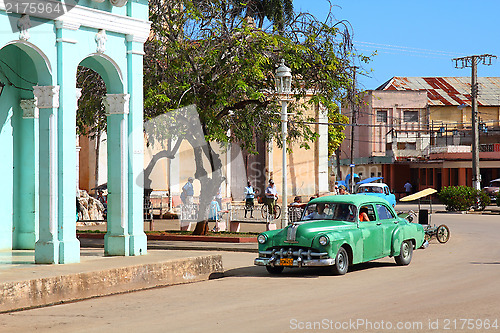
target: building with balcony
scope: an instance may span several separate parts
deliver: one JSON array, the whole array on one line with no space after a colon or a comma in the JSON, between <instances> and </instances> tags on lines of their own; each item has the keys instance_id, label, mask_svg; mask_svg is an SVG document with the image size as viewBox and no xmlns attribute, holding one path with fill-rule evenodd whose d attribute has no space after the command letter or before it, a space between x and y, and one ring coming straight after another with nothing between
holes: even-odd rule
<instances>
[{"instance_id":1,"label":"building with balcony","mask_svg":"<svg viewBox=\"0 0 500 333\"><path fill-rule=\"evenodd\" d=\"M471 148L472 140L470 78L466 77L443 78L439 77L394 77L376 89L361 93L357 123L361 125L355 128L354 158L355 170L362 178L373 176L383 176L392 189L402 193L404 183L409 179L415 190L431 187L439 189L446 185L472 185L472 157ZM500 77L478 78L479 85L478 106L480 129L480 164L483 186L491 180L500 177ZM342 148L341 162L344 174L348 173L350 142L345 142ZM350 129L346 130L346 137L350 139ZM351 109L346 112L351 116Z\"/></svg>"}]
</instances>

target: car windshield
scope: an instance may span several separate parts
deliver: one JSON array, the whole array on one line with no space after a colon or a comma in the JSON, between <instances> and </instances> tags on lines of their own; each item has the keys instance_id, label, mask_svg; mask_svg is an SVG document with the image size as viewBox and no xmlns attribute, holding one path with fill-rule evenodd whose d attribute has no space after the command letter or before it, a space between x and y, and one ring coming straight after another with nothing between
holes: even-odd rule
<instances>
[{"instance_id":1,"label":"car windshield","mask_svg":"<svg viewBox=\"0 0 500 333\"><path fill-rule=\"evenodd\" d=\"M313 204L308 204L302 216L301 221L324 220L337 220L351 222L355 221L356 212L356 208L354 205L346 203L311 203Z\"/></svg>"},{"instance_id":2,"label":"car windshield","mask_svg":"<svg viewBox=\"0 0 500 333\"><path fill-rule=\"evenodd\" d=\"M383 193L383 191L382 187L374 186L363 186L358 188L357 193Z\"/></svg>"},{"instance_id":3,"label":"car windshield","mask_svg":"<svg viewBox=\"0 0 500 333\"><path fill-rule=\"evenodd\" d=\"M500 187L500 181L491 181L489 185L489 187Z\"/></svg>"}]
</instances>

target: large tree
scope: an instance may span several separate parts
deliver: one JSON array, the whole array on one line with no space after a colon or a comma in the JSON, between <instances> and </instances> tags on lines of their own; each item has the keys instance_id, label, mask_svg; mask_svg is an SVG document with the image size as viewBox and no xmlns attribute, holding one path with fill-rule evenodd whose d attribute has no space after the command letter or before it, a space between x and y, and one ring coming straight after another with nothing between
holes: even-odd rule
<instances>
[{"instance_id":1,"label":"large tree","mask_svg":"<svg viewBox=\"0 0 500 333\"><path fill-rule=\"evenodd\" d=\"M294 15L293 8L293 0L249 0L245 1L237 0L232 0L233 11L234 15L245 15L246 17L250 17L257 20L257 28L262 29L266 19L273 25L273 29L282 30L285 26L285 22L292 19Z\"/></svg>"},{"instance_id":2,"label":"large tree","mask_svg":"<svg viewBox=\"0 0 500 333\"><path fill-rule=\"evenodd\" d=\"M93 70L82 66L78 66L77 73L77 87L81 88L81 96L78 101L78 106L76 122L77 126L77 134L85 136L96 142L96 151L95 172L94 177L95 181L94 186L98 187L99 171L99 157L101 138L102 133L106 131L107 123L104 105L102 99L106 94L106 86L101 76Z\"/></svg>"},{"instance_id":3,"label":"large tree","mask_svg":"<svg viewBox=\"0 0 500 333\"><path fill-rule=\"evenodd\" d=\"M324 22L307 13L294 13L289 20L284 20L281 28L260 29L247 19L247 12L234 0L185 0L171 1L151 0L150 5L150 19L152 23L152 34L145 46L145 119L150 121L161 115L162 122L152 122L147 131L148 140L170 141L169 147L159 155L172 158L182 140L187 140L193 148L196 161L195 177L201 181L200 210L195 234L204 234L207 230L207 212L210 201L223 181L220 158L213 149L213 144L226 144L234 141L250 152L256 152L256 138L269 142L275 140L280 144L280 113L279 99L275 92L274 71L282 58L291 69L293 74L293 97L288 109L295 115L290 118L288 140L298 142L306 149L318 136L308 122L315 121L306 116L304 110L321 105L321 109L328 113L330 121L340 123L348 121L337 112L337 103L344 95L351 83L349 66L354 56L351 46L350 36L345 24L335 21L330 14ZM194 105L201 130L193 130L192 109L177 109ZM209 160L208 170L202 159ZM202 146L201 141L209 143Z\"/></svg>"}]
</instances>

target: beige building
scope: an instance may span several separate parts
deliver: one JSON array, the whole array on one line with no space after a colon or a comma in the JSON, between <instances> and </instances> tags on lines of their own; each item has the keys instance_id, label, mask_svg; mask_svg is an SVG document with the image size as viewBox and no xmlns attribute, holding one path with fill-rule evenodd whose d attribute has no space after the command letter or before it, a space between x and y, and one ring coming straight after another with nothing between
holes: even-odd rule
<instances>
[{"instance_id":1,"label":"beige building","mask_svg":"<svg viewBox=\"0 0 500 333\"><path fill-rule=\"evenodd\" d=\"M274 180L279 194L281 194L283 170L282 165L282 149L273 142L264 142L258 139L257 144L258 155L252 155L240 149L239 145L233 144L224 147L218 144L212 145L220 157L223 165L222 174L226 179L221 188L221 196L238 201L244 200L244 189L249 179L260 195L263 193L270 178ZM287 169L289 202L295 196L301 196L305 199L314 194L328 192L328 136L327 125L311 125L320 136L318 140L307 150L296 144L291 147L292 152L287 155ZM160 144L145 146L144 150L145 154L144 168L147 174L145 186L157 191L164 191L172 194L175 199L180 195L182 186L187 182L188 177L193 177L196 169L193 149L187 142L183 142L174 159L156 158L164 148ZM99 169L98 184L103 184L107 182L106 168L106 142L105 138L101 141L100 154L96 158L95 142L81 137L80 142L80 176L79 183L81 189L90 190L95 186L95 160L99 159ZM326 123L328 118L317 108L307 112L319 122ZM195 179L194 184L195 197L200 194L200 183ZM209 161L205 160L205 165L209 170Z\"/></svg>"},{"instance_id":2,"label":"beige building","mask_svg":"<svg viewBox=\"0 0 500 333\"><path fill-rule=\"evenodd\" d=\"M471 159L471 111L470 78L466 77L394 77L378 88L362 94L357 123L368 126L358 126L355 130L355 172L364 178L379 175L385 177L385 181L397 192L402 192L404 183L408 180L418 189L429 187L439 188L450 185L471 185L472 164ZM479 88L478 105L480 128L480 164L483 187L489 180L500 177L500 78L478 78ZM347 141L342 147L343 173L348 174L348 155L350 149ZM346 134L350 138L349 129Z\"/></svg>"}]
</instances>

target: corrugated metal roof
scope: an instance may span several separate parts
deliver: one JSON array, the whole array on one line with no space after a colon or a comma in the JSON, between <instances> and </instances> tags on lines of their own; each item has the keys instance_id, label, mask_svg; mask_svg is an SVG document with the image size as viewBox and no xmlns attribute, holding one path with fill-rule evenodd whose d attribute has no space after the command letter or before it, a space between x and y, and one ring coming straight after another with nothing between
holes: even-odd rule
<instances>
[{"instance_id":1,"label":"corrugated metal roof","mask_svg":"<svg viewBox=\"0 0 500 333\"><path fill-rule=\"evenodd\" d=\"M452 106L465 105L471 105L471 77L394 77L375 90L398 90L396 91L408 90L427 91L428 98L430 106L443 106L448 105ZM480 77L478 80L479 86L478 105L483 106L500 106L500 77Z\"/></svg>"}]
</instances>

